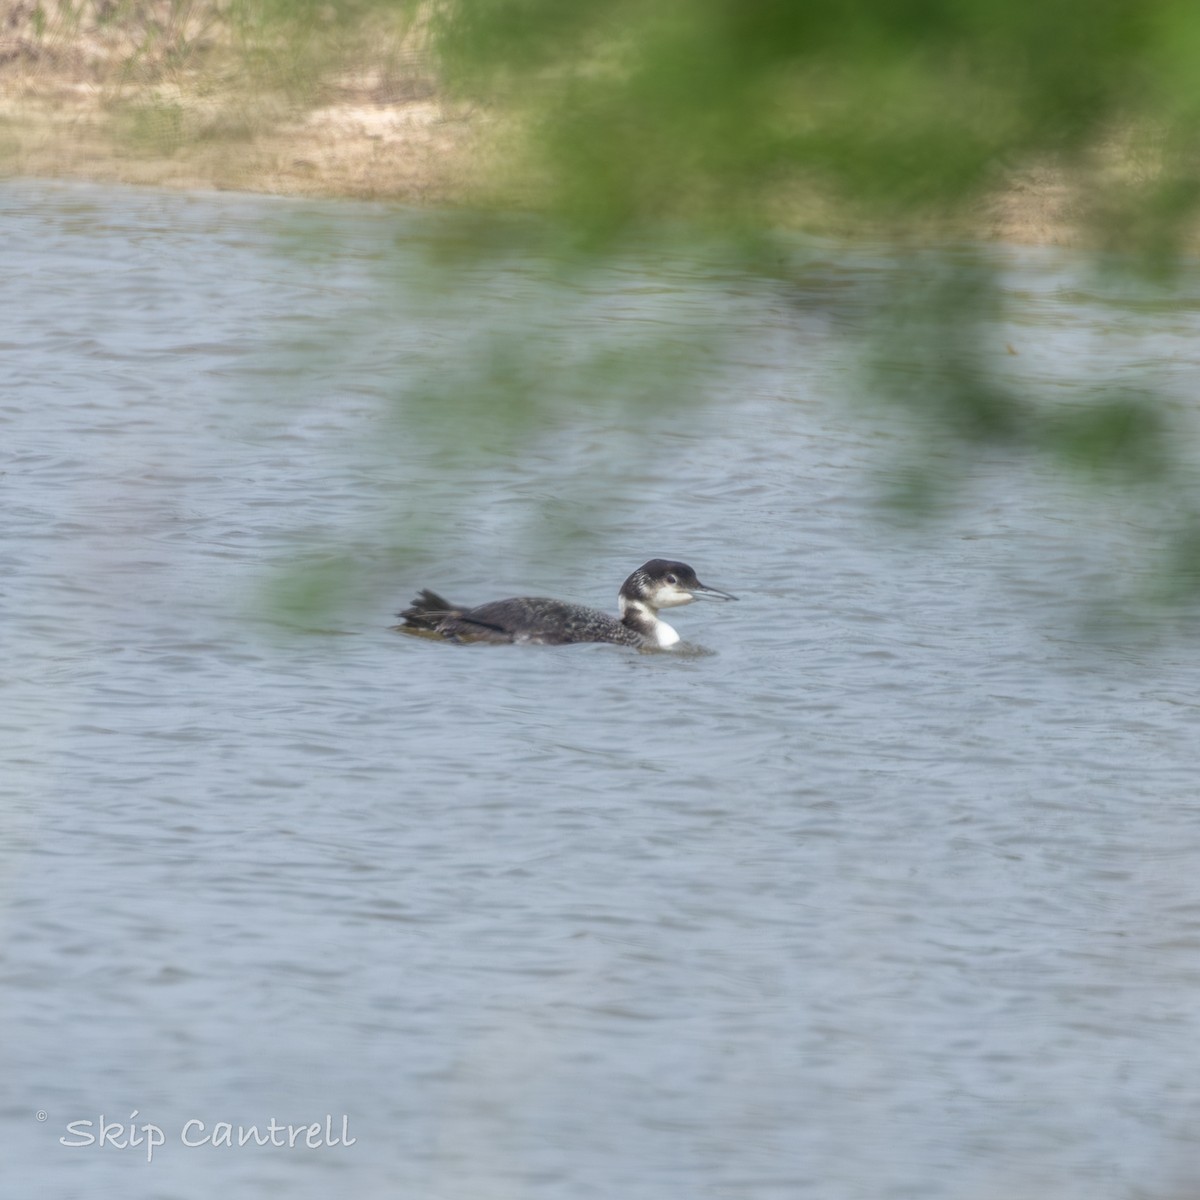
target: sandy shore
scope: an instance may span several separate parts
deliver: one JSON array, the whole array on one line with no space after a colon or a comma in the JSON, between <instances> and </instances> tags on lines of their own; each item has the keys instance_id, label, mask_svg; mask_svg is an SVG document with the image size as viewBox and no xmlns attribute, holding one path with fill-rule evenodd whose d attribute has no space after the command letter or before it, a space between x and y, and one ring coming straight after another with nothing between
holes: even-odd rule
<instances>
[{"instance_id":1,"label":"sandy shore","mask_svg":"<svg viewBox=\"0 0 1200 1200\"><path fill-rule=\"evenodd\" d=\"M471 199L484 177L488 156L485 114L440 95L421 31L410 22L360 31L353 43L337 31L318 30L306 40L324 51L299 61L255 46L246 31L234 29L218 0L145 0L134 17L115 18L104 0L57 8L54 0L0 0L0 172L42 177L65 177L169 187L235 189L278 194L390 199L413 204L448 204Z\"/></svg>"},{"instance_id":2,"label":"sandy shore","mask_svg":"<svg viewBox=\"0 0 1200 1200\"><path fill-rule=\"evenodd\" d=\"M0 171L25 176L80 179L167 187L231 189L276 194L395 200L400 203L442 205L466 202L477 191L482 154L479 118L431 99L387 105L343 103L292 114L278 113L274 121L239 136L234 132L192 135L180 123L204 120L205 114L159 105L117 111L95 95L79 95L67 103L35 97L0 97Z\"/></svg>"},{"instance_id":3,"label":"sandy shore","mask_svg":"<svg viewBox=\"0 0 1200 1200\"><path fill-rule=\"evenodd\" d=\"M137 25L106 22L102 0L87 0L68 17L38 19L34 0L0 0L0 16L8 6L7 23L0 31L0 172L37 177L64 177L166 187L232 189L274 194L373 199L420 205L470 204L495 180L497 122L485 111L442 96L418 33L390 30L361 52L362 68L328 74L302 95L249 74L230 48L230 30L212 0L196 0L183 19L170 0L151 0L140 8ZM1063 174L1047 167L1006 180L978 209L972 234L1019 243L1076 244L1081 240L1078 192ZM818 212L796 221L828 233Z\"/></svg>"}]
</instances>

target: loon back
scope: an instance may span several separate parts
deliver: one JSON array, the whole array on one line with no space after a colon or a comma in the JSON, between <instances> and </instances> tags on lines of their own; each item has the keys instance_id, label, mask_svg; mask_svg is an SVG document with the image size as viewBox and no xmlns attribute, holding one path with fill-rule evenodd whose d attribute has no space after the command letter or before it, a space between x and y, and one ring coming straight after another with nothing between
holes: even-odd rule
<instances>
[{"instance_id":1,"label":"loon back","mask_svg":"<svg viewBox=\"0 0 1200 1200\"><path fill-rule=\"evenodd\" d=\"M433 634L446 640L469 643L565 645L592 642L603 642L641 647L645 641L643 637L617 619L599 610L543 597L516 597L467 608L450 605L435 593L423 591L410 608L400 614L408 630Z\"/></svg>"}]
</instances>

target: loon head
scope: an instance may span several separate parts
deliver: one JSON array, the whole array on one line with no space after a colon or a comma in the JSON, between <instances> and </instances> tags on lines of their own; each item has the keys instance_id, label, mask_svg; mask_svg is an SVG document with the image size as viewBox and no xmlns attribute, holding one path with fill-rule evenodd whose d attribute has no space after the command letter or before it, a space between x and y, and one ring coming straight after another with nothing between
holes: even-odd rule
<instances>
[{"instance_id":1,"label":"loon head","mask_svg":"<svg viewBox=\"0 0 1200 1200\"><path fill-rule=\"evenodd\" d=\"M662 559L652 559L632 573L624 582L619 593L620 606L623 615L629 605L636 604L655 613L659 609L686 605L696 599L737 600L735 596L700 583L692 567L685 563Z\"/></svg>"}]
</instances>

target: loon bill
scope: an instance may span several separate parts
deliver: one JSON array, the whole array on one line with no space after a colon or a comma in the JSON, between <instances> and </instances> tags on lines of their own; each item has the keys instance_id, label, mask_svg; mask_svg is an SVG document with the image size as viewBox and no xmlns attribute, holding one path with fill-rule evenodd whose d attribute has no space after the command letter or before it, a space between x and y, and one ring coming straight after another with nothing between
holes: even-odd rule
<instances>
[{"instance_id":1,"label":"loon bill","mask_svg":"<svg viewBox=\"0 0 1200 1200\"><path fill-rule=\"evenodd\" d=\"M696 599L737 600L733 595L700 583L692 567L682 562L654 558L633 572L623 583L618 594L619 615L615 617L597 609L542 597L519 597L489 602L469 609L454 605L432 591L422 590L409 607L399 614L404 623L399 630L456 642L509 643L555 645L582 643L611 643L643 649L666 649L681 641L677 631L657 616L660 609L685 605Z\"/></svg>"}]
</instances>

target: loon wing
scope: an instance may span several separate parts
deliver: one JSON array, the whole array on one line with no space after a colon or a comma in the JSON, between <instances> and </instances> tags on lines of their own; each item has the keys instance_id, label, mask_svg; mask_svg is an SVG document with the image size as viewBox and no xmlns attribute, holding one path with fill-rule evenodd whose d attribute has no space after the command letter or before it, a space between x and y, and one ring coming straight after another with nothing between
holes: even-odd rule
<instances>
[{"instance_id":1,"label":"loon wing","mask_svg":"<svg viewBox=\"0 0 1200 1200\"><path fill-rule=\"evenodd\" d=\"M615 619L600 611L584 606L544 597L518 597L480 605L461 614L461 621L475 623L493 632L494 637L508 641L547 645L557 645L601 641L624 642L627 631Z\"/></svg>"},{"instance_id":2,"label":"loon wing","mask_svg":"<svg viewBox=\"0 0 1200 1200\"><path fill-rule=\"evenodd\" d=\"M515 642L552 645L599 641L635 644L637 638L609 615L586 607L544 597L517 597L490 602L468 609L455 607L435 593L426 590L421 592L410 608L401 613L406 631L439 636L448 640L483 642L498 644Z\"/></svg>"},{"instance_id":3,"label":"loon wing","mask_svg":"<svg viewBox=\"0 0 1200 1200\"><path fill-rule=\"evenodd\" d=\"M534 597L519 597L485 603L458 614L460 621L501 636L505 641L539 638L553 631L549 619L560 602Z\"/></svg>"}]
</instances>

